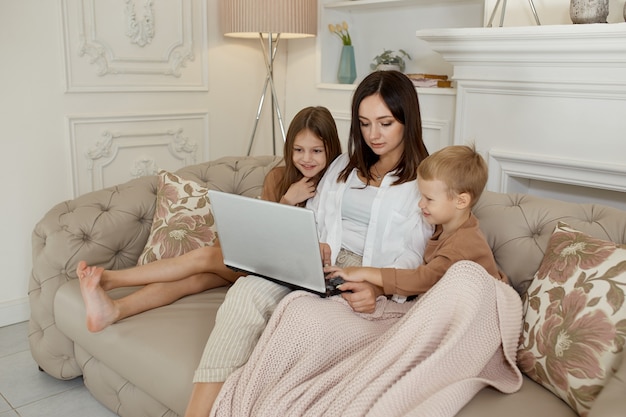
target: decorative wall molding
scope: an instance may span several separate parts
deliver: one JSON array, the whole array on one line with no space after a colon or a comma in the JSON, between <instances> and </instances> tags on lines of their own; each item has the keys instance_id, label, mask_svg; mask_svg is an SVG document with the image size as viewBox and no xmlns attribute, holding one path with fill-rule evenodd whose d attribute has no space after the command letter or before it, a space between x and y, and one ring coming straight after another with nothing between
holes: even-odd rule
<instances>
[{"instance_id":1,"label":"decorative wall molding","mask_svg":"<svg viewBox=\"0 0 626 417\"><path fill-rule=\"evenodd\" d=\"M626 33L626 23L598 25L556 25L521 27L475 28L451 29L427 29L417 31L417 37L425 41L448 62L454 65L454 78L497 81L504 80L526 82L547 82L568 80L572 81L577 80L608 83L608 79L588 78L588 68L615 69L614 76L624 82L626 76L618 70L626 67L626 43L623 38ZM484 68L499 67L497 74L485 72ZM541 71L528 70L536 67L542 67Z\"/></svg>"},{"instance_id":2,"label":"decorative wall molding","mask_svg":"<svg viewBox=\"0 0 626 417\"><path fill-rule=\"evenodd\" d=\"M152 0L125 0L125 5L107 0L63 0L63 16L66 75L66 87L68 92L106 91L208 91L207 74L208 69L207 8L206 0L173 0L156 3Z\"/></svg>"},{"instance_id":3,"label":"decorative wall molding","mask_svg":"<svg viewBox=\"0 0 626 417\"><path fill-rule=\"evenodd\" d=\"M119 149L116 143L129 138L162 138L167 142L167 147L171 155L177 159L183 161L184 165L190 165L196 163L196 151L199 145L195 142L191 142L183 133L183 128L178 128L175 132L174 130L148 131L120 132L102 131L101 140L97 141L95 145L87 150L85 154L88 159L88 168L91 172L99 159L115 158ZM142 157L139 162L143 169L137 169L138 163L130 172L135 177L141 176L141 174L137 175L133 172L146 172L147 161L152 161L151 165L158 171L155 160L148 157ZM144 175L151 175L157 172L152 171ZM158 143L162 142L158 139ZM150 146L150 143L145 144Z\"/></svg>"},{"instance_id":4,"label":"decorative wall molding","mask_svg":"<svg viewBox=\"0 0 626 417\"><path fill-rule=\"evenodd\" d=\"M517 27L446 29L430 29L417 31L417 37L425 41L448 62L454 65L454 78L462 88L489 88L495 91L499 88L517 93L571 97L624 99L626 95L626 23L601 25L558 25Z\"/></svg>"},{"instance_id":5,"label":"decorative wall molding","mask_svg":"<svg viewBox=\"0 0 626 417\"><path fill-rule=\"evenodd\" d=\"M426 146L430 153L441 148L451 145L451 139L452 139L450 130L451 120L439 120L424 118L422 120L423 139Z\"/></svg>"},{"instance_id":6,"label":"decorative wall molding","mask_svg":"<svg viewBox=\"0 0 626 417\"><path fill-rule=\"evenodd\" d=\"M130 172L133 177L137 178L143 176L156 175L159 171L159 167L157 161L150 157L141 155L139 158L135 159L134 164L131 168Z\"/></svg>"},{"instance_id":7,"label":"decorative wall molding","mask_svg":"<svg viewBox=\"0 0 626 417\"><path fill-rule=\"evenodd\" d=\"M501 192L517 192L526 193L529 189L517 179L529 179L606 190L626 192L626 165L608 164L598 161L590 161L566 159L543 155L509 152L493 148L489 153L490 189Z\"/></svg>"},{"instance_id":8,"label":"decorative wall molding","mask_svg":"<svg viewBox=\"0 0 626 417\"><path fill-rule=\"evenodd\" d=\"M135 9L136 5L134 0L126 0L126 8L125 10L127 25L126 35L131 39L131 42L143 47L151 43L154 36L154 13L152 0L145 0L143 10L142 18L137 21L137 15Z\"/></svg>"},{"instance_id":9,"label":"decorative wall molding","mask_svg":"<svg viewBox=\"0 0 626 417\"><path fill-rule=\"evenodd\" d=\"M72 116L68 118L68 123L72 154L72 170L75 196L91 191L118 184L140 176L152 175L163 169L172 171L208 159L208 113L190 112L189 113L133 116L120 115L116 116Z\"/></svg>"},{"instance_id":10,"label":"decorative wall molding","mask_svg":"<svg viewBox=\"0 0 626 417\"><path fill-rule=\"evenodd\" d=\"M582 83L561 83L557 82L549 83L524 83L508 81L494 81L466 80L461 83L461 88L464 94L481 93L485 93L497 95L518 96L563 98L601 100L607 99L612 100L626 100L626 83L622 87L620 84L611 86L602 80L592 80Z\"/></svg>"},{"instance_id":11,"label":"decorative wall molding","mask_svg":"<svg viewBox=\"0 0 626 417\"><path fill-rule=\"evenodd\" d=\"M351 113L347 112L342 112L330 111L334 118L337 126L338 133L344 152L347 151L349 138L350 129L351 121Z\"/></svg>"}]
</instances>

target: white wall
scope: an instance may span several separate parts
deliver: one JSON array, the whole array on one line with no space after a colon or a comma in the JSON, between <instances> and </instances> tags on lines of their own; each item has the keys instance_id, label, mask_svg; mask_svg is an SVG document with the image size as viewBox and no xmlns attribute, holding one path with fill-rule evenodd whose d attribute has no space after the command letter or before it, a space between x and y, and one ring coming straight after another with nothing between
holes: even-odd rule
<instances>
[{"instance_id":1,"label":"white wall","mask_svg":"<svg viewBox=\"0 0 626 417\"><path fill-rule=\"evenodd\" d=\"M208 92L65 93L65 82L61 1L21 0L1 0L0 5L0 89L0 120L2 128L0 167L2 206L0 225L4 238L0 240L0 326L28 319L27 285L31 267L31 234L35 224L53 205L73 197L70 147L66 116L70 115L164 113L188 109L197 109L208 113L209 146L205 157L211 159L228 155L240 155L246 152L262 84L265 76L262 54L257 41L227 39L220 34L217 19L217 0L208 0L208 59L209 63ZM257 154L272 153L265 122L253 150ZM276 75L284 74L285 56L276 61ZM283 84L279 89L279 94L285 93Z\"/></svg>"},{"instance_id":2,"label":"white wall","mask_svg":"<svg viewBox=\"0 0 626 417\"><path fill-rule=\"evenodd\" d=\"M63 140L62 81L61 51L57 2L44 2L12 0L0 2L0 53L3 57L3 63L0 67L2 90L0 97L0 119L2 123L2 151L0 155L0 176L3 180L2 214L0 218L0 227L5 238L0 241L2 276L0 283L0 325L23 319L26 312L27 279L30 268L30 236L35 220L54 203L70 196L67 147Z\"/></svg>"}]
</instances>

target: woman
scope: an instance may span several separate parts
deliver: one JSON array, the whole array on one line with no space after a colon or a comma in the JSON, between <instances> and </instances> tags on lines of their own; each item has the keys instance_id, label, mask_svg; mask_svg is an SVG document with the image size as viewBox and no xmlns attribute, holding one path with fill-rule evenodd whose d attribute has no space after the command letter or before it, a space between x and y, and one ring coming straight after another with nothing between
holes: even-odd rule
<instances>
[{"instance_id":1,"label":"woman","mask_svg":"<svg viewBox=\"0 0 626 417\"><path fill-rule=\"evenodd\" d=\"M420 110L417 95L413 84L404 74L394 71L370 73L358 86L353 96L351 125L348 152L335 160L318 185L317 193L306 205L316 212L320 241L324 242L322 252L323 262L336 264L343 267L357 265L414 268L421 264L424 247L432 232L432 227L423 222L417 208L419 197L416 182L417 165L429 155L422 141ZM232 372L245 364L276 306L289 292L288 288L256 276L247 276L239 279L228 292L216 316L216 323L207 343L201 362L194 376L194 386L185 417L208 416L224 381ZM365 282L344 283L342 296L356 312L372 312L378 295L382 294L382 289Z\"/></svg>"}]
</instances>

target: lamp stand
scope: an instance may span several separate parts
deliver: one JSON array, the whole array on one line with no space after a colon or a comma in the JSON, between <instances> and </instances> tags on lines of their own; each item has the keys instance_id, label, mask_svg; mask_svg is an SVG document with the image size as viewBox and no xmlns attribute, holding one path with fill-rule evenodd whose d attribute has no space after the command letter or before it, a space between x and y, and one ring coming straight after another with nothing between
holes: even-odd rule
<instances>
[{"instance_id":1,"label":"lamp stand","mask_svg":"<svg viewBox=\"0 0 626 417\"><path fill-rule=\"evenodd\" d=\"M497 0L492 13L488 22L487 27L492 27L492 23L498 7L502 0ZM533 14L537 25L541 25L534 5L533 0L528 0ZM500 18L500 22L499 26L502 28L503 24L507 0L503 0Z\"/></svg>"},{"instance_id":2,"label":"lamp stand","mask_svg":"<svg viewBox=\"0 0 626 417\"><path fill-rule=\"evenodd\" d=\"M260 98L255 121L248 149L247 155L250 155L264 103L268 85L270 86L271 98L271 117L273 154L276 155L276 145L275 141L276 129L275 122L277 118L284 142L286 138L282 116L279 105L273 79L273 65L280 37L280 34L276 34L275 40L272 33L267 33L267 47L263 39L263 33L259 33L259 37L263 51L266 70L266 77L263 89Z\"/></svg>"}]
</instances>

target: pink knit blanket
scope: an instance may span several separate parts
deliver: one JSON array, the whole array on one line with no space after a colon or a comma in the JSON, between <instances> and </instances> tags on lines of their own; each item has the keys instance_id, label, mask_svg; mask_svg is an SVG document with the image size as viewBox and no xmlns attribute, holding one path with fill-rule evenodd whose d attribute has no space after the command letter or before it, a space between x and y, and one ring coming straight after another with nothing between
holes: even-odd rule
<instances>
[{"instance_id":1,"label":"pink knit blanket","mask_svg":"<svg viewBox=\"0 0 626 417\"><path fill-rule=\"evenodd\" d=\"M325 299L300 291L291 293L278 306L248 363L233 374L226 381L213 409L214 416L446 416L453 416L480 390L489 384L504 393L516 392L522 385L522 376L516 365L516 354L522 319L521 301L514 289L488 275L482 267L472 262L464 261L455 264L433 288L415 301L399 304L381 297L373 314L355 314L341 297Z\"/></svg>"}]
</instances>

